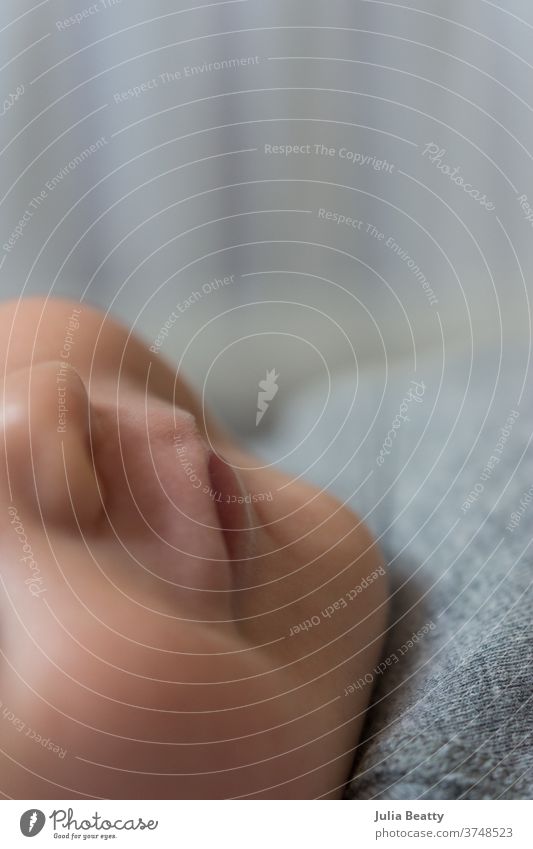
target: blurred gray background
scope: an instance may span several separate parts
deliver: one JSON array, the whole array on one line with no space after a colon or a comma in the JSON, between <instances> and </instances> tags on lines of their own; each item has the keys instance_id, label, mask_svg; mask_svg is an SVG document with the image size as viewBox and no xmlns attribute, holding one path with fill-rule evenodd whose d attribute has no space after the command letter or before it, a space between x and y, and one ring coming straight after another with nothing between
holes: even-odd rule
<instances>
[{"instance_id":1,"label":"blurred gray background","mask_svg":"<svg viewBox=\"0 0 533 849\"><path fill-rule=\"evenodd\" d=\"M415 370L429 348L444 358L448 346L463 345L466 352L490 338L496 348L517 337L529 342L533 238L533 142L533 8L524 0L495 3L484 0L397 3L354 0L241 0L207 3L124 0L77 2L3 0L0 10L2 105L0 120L0 280L2 298L40 293L86 300L122 318L189 376L229 421L245 430L254 427L258 383L272 367L279 373L280 399L304 382L333 379L337 372L371 367L381 371L407 357Z\"/></svg>"}]
</instances>

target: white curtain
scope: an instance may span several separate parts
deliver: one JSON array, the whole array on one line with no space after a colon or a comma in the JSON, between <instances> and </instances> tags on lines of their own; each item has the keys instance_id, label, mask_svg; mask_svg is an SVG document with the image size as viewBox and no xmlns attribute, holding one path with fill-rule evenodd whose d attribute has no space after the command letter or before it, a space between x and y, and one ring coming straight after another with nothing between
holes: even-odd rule
<instances>
[{"instance_id":1,"label":"white curtain","mask_svg":"<svg viewBox=\"0 0 533 849\"><path fill-rule=\"evenodd\" d=\"M448 339L529 335L528 290L532 270L533 166L533 9L526 1L444 0L397 2L253 0L214 3L124 0L25 3L4 0L0 9L2 60L0 275L3 298L33 292L82 296L134 323L153 344L173 311L179 315L159 349L176 360L228 411L256 379L259 365L282 367L288 381L348 365L418 351Z\"/></svg>"}]
</instances>

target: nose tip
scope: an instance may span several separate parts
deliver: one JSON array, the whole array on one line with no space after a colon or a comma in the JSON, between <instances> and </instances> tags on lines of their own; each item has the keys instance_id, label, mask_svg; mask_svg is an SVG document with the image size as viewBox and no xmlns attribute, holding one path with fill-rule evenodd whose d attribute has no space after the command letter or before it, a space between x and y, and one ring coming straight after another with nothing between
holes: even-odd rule
<instances>
[{"instance_id":1,"label":"nose tip","mask_svg":"<svg viewBox=\"0 0 533 849\"><path fill-rule=\"evenodd\" d=\"M78 523L82 526L95 520L101 509L100 490L90 451L90 406L84 383L75 369L64 363L46 362L10 374L6 379L0 422L3 431L2 464L12 498L19 503L25 502L43 515L44 519L57 523L67 524Z\"/></svg>"}]
</instances>

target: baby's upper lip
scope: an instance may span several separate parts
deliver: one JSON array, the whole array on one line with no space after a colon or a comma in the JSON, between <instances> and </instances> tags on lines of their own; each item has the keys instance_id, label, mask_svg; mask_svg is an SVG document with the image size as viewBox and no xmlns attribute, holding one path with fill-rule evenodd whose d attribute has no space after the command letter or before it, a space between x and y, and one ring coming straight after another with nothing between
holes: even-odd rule
<instances>
[{"instance_id":1,"label":"baby's upper lip","mask_svg":"<svg viewBox=\"0 0 533 849\"><path fill-rule=\"evenodd\" d=\"M230 560L246 559L254 553L255 532L251 509L244 499L247 493L241 478L227 462L214 452L210 452L208 466L214 502L217 510L219 522Z\"/></svg>"},{"instance_id":2,"label":"baby's upper lip","mask_svg":"<svg viewBox=\"0 0 533 849\"><path fill-rule=\"evenodd\" d=\"M216 518L212 525L220 528L226 553L229 560L245 559L253 554L255 533L251 506L245 500L247 491L239 473L213 448L207 442L201 434L195 416L185 409L173 407L173 413L177 426L188 435L181 440L183 445L187 438L199 445L203 451L207 478L206 485L202 485L202 492L211 503Z\"/></svg>"},{"instance_id":3,"label":"baby's upper lip","mask_svg":"<svg viewBox=\"0 0 533 849\"><path fill-rule=\"evenodd\" d=\"M104 419L111 419L110 424L116 431L117 411L120 423L130 423L139 443L137 453L145 452L161 484L161 505L171 509L170 499L176 512L176 537L178 539L177 524L181 522L190 532L183 531L181 548L187 548L187 537L197 540L196 548L200 547L199 538L207 542L217 536L222 549L214 560L242 560L253 555L255 536L252 508L243 500L247 492L238 474L207 442L192 413L167 401L149 396L138 386L133 386L121 397L121 405L117 410L115 394L115 409L108 394L100 406Z\"/></svg>"}]
</instances>

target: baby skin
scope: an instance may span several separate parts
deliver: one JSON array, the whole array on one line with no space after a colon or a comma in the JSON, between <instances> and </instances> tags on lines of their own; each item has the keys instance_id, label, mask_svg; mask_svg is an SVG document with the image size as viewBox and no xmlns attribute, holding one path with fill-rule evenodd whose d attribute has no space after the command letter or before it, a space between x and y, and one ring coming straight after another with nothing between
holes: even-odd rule
<instances>
[{"instance_id":1,"label":"baby skin","mask_svg":"<svg viewBox=\"0 0 533 849\"><path fill-rule=\"evenodd\" d=\"M354 513L328 494L248 455L205 413L196 397L176 372L124 327L85 304L35 299L0 306L0 357L3 378L0 453L0 791L7 798L60 799L339 798L347 781L372 689L349 687L378 663L386 623L387 592L381 555L368 530Z\"/></svg>"}]
</instances>

